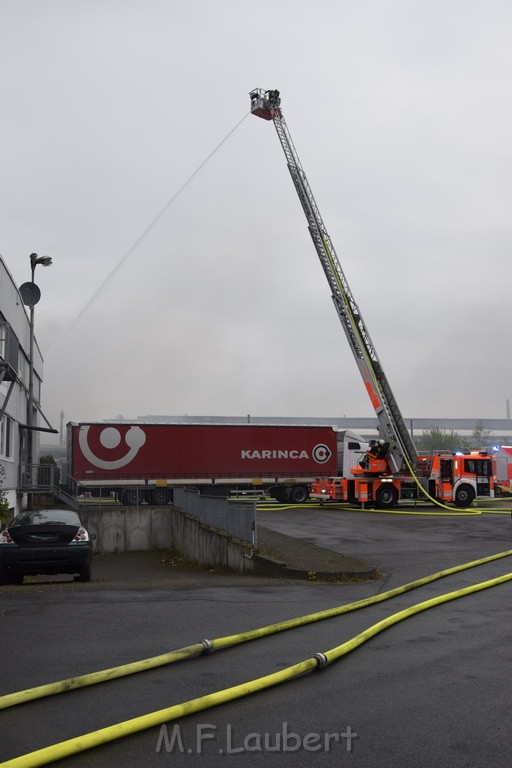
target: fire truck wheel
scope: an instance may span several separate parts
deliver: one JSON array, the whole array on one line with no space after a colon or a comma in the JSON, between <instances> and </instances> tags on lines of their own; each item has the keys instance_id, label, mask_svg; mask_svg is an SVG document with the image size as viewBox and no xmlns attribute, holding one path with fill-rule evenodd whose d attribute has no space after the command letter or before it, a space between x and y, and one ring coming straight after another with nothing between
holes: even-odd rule
<instances>
[{"instance_id":1,"label":"fire truck wheel","mask_svg":"<svg viewBox=\"0 0 512 768\"><path fill-rule=\"evenodd\" d=\"M396 488L391 484L381 484L377 490L375 500L375 507L382 509L389 509L396 506L398 499L398 493Z\"/></svg>"},{"instance_id":2,"label":"fire truck wheel","mask_svg":"<svg viewBox=\"0 0 512 768\"><path fill-rule=\"evenodd\" d=\"M291 488L289 498L292 503L299 504L305 503L309 497L308 490L303 486L299 486Z\"/></svg>"},{"instance_id":3,"label":"fire truck wheel","mask_svg":"<svg viewBox=\"0 0 512 768\"><path fill-rule=\"evenodd\" d=\"M455 493L454 500L455 506L463 508L470 506L473 501L475 497L474 489L470 485L466 484L461 484L457 489Z\"/></svg>"}]
</instances>

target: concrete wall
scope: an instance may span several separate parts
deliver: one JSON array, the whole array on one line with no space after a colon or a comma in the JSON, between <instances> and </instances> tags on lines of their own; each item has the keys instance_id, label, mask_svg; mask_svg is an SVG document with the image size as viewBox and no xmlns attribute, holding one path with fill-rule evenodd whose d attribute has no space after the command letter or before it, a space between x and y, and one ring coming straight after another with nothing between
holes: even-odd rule
<instances>
[{"instance_id":1,"label":"concrete wall","mask_svg":"<svg viewBox=\"0 0 512 768\"><path fill-rule=\"evenodd\" d=\"M180 551L187 560L205 565L241 572L252 572L254 568L254 560L250 559L251 548L248 544L229 537L228 535L205 524L174 507L174 513L171 517L171 538L174 543L173 546Z\"/></svg>"},{"instance_id":2,"label":"concrete wall","mask_svg":"<svg viewBox=\"0 0 512 768\"><path fill-rule=\"evenodd\" d=\"M152 508L148 507L125 507L108 509L80 509L80 515L85 526L90 533L96 533L97 539L93 541L94 551L102 553L153 549L171 547L171 507Z\"/></svg>"},{"instance_id":3,"label":"concrete wall","mask_svg":"<svg viewBox=\"0 0 512 768\"><path fill-rule=\"evenodd\" d=\"M141 506L97 510L91 509L81 509L80 513L83 523L90 533L97 533L97 538L94 542L94 551L100 553L172 548L178 550L188 561L208 566L231 570L248 572L254 570L254 561L248 557L251 553L250 545L231 539L224 533L202 523L193 517L172 506L158 507Z\"/></svg>"}]
</instances>

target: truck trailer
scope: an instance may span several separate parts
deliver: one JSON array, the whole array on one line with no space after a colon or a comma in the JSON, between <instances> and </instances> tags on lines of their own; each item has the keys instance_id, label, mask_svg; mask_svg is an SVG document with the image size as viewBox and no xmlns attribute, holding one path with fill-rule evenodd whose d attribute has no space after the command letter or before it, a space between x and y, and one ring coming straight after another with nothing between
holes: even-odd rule
<instances>
[{"instance_id":1,"label":"truck trailer","mask_svg":"<svg viewBox=\"0 0 512 768\"><path fill-rule=\"evenodd\" d=\"M364 456L369 444L352 430L339 430L330 426L314 426L182 424L154 424L131 422L96 422L92 423L68 423L67 428L67 474L70 478L68 486L78 487L78 493L112 498L125 505L147 503L166 504L172 501L172 490L176 485L198 488L201 493L225 495L235 492L267 493L281 502L301 503L308 499L313 479L322 476L351 476L351 468Z\"/></svg>"}]
</instances>

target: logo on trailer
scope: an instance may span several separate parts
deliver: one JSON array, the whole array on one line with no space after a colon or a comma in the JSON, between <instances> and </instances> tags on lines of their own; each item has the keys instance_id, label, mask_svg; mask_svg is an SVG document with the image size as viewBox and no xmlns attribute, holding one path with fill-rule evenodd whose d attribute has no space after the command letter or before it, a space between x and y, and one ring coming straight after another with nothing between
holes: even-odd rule
<instances>
[{"instance_id":1,"label":"logo on trailer","mask_svg":"<svg viewBox=\"0 0 512 768\"><path fill-rule=\"evenodd\" d=\"M279 459L306 460L310 458L307 450L283 449L264 449L260 450L254 449L241 449L241 459L257 459L263 460L274 459ZM329 447L324 444L318 444L313 448L312 455L313 460L320 464L326 463L330 458L332 453Z\"/></svg>"},{"instance_id":2,"label":"logo on trailer","mask_svg":"<svg viewBox=\"0 0 512 768\"><path fill-rule=\"evenodd\" d=\"M127 447L127 451L122 457L115 459L106 459L98 457L90 448L88 440L89 426L81 426L79 432L79 444L83 455L91 464L101 469L112 470L122 468L131 462L137 454L139 450L146 442L146 436L143 430L137 426L131 426L123 437ZM99 439L101 445L107 452L115 450L121 444L122 440L121 432L117 428L111 427L106 427L100 432Z\"/></svg>"},{"instance_id":3,"label":"logo on trailer","mask_svg":"<svg viewBox=\"0 0 512 768\"><path fill-rule=\"evenodd\" d=\"M319 444L314 447L313 452L313 458L317 463L322 464L326 463L331 457L332 453L328 446L324 444Z\"/></svg>"}]
</instances>

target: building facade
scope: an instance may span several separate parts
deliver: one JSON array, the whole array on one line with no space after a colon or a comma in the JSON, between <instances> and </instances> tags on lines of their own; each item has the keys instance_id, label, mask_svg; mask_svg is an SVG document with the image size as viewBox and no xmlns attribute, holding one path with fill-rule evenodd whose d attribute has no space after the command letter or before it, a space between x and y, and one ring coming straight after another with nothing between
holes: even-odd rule
<instances>
[{"instance_id":1,"label":"building facade","mask_svg":"<svg viewBox=\"0 0 512 768\"><path fill-rule=\"evenodd\" d=\"M12 512L18 512L23 503L23 496L18 492L24 483L20 481L24 473L29 476L30 468L26 465L29 436L26 427L28 421L30 358L30 320L17 286L0 256L0 444L0 483L5 493L9 507ZM37 342L33 342L33 396L35 407L31 423L37 427L32 433L32 454L34 463L38 458L39 433L37 429L39 422L39 412L37 406L40 405L43 361Z\"/></svg>"}]
</instances>

